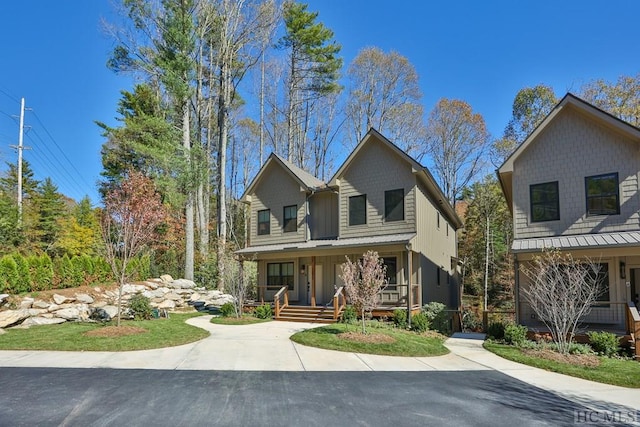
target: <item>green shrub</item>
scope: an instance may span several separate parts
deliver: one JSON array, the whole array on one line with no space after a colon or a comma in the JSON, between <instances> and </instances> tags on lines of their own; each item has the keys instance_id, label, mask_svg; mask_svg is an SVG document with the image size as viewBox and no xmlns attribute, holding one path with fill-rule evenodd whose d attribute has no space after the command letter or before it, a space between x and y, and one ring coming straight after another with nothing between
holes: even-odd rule
<instances>
[{"instance_id":1,"label":"green shrub","mask_svg":"<svg viewBox=\"0 0 640 427\"><path fill-rule=\"evenodd\" d=\"M510 324L505 326L504 331L504 339L507 344L512 345L519 346L527 341L526 335L528 330L526 326L514 324Z\"/></svg>"},{"instance_id":2,"label":"green shrub","mask_svg":"<svg viewBox=\"0 0 640 427\"><path fill-rule=\"evenodd\" d=\"M486 333L488 338L496 340L502 340L504 339L505 327L504 323L500 322L496 322L489 324L489 325Z\"/></svg>"},{"instance_id":3,"label":"green shrub","mask_svg":"<svg viewBox=\"0 0 640 427\"><path fill-rule=\"evenodd\" d=\"M607 357L611 357L617 354L619 350L619 340L615 334L609 332L603 331L600 332L594 331L592 332L588 332L589 340L589 345L595 352L599 354Z\"/></svg>"},{"instance_id":4,"label":"green shrub","mask_svg":"<svg viewBox=\"0 0 640 427\"><path fill-rule=\"evenodd\" d=\"M430 322L431 328L443 334L450 334L451 330L449 320L449 316L446 311L446 305L442 303L438 302L430 302L422 307L422 311Z\"/></svg>"},{"instance_id":5,"label":"green shrub","mask_svg":"<svg viewBox=\"0 0 640 427\"><path fill-rule=\"evenodd\" d=\"M0 291L10 293L15 293L16 285L18 281L19 277L16 263L13 257L9 255L4 255L0 260Z\"/></svg>"},{"instance_id":6,"label":"green shrub","mask_svg":"<svg viewBox=\"0 0 640 427\"><path fill-rule=\"evenodd\" d=\"M569 354L594 354L593 350L589 345L585 344L576 343L572 343L569 347Z\"/></svg>"},{"instance_id":7,"label":"green shrub","mask_svg":"<svg viewBox=\"0 0 640 427\"><path fill-rule=\"evenodd\" d=\"M85 277L92 277L95 273L95 269L93 261L91 257L85 254L84 254L80 256L82 267L84 271Z\"/></svg>"},{"instance_id":8,"label":"green shrub","mask_svg":"<svg viewBox=\"0 0 640 427\"><path fill-rule=\"evenodd\" d=\"M411 330L419 333L424 332L429 329L429 321L426 316L426 315L422 313L418 313L411 317Z\"/></svg>"},{"instance_id":9,"label":"green shrub","mask_svg":"<svg viewBox=\"0 0 640 427\"><path fill-rule=\"evenodd\" d=\"M462 327L464 331L475 331L479 329L482 324L482 322L480 318L474 310L465 309L462 313Z\"/></svg>"},{"instance_id":10,"label":"green shrub","mask_svg":"<svg viewBox=\"0 0 640 427\"><path fill-rule=\"evenodd\" d=\"M94 266L94 273L96 280L100 283L105 283L113 280L113 276L112 272L111 267L107 261L101 257L97 256L92 258L92 262Z\"/></svg>"},{"instance_id":11,"label":"green shrub","mask_svg":"<svg viewBox=\"0 0 640 427\"><path fill-rule=\"evenodd\" d=\"M346 305L344 310L343 311L342 315L341 322L347 324L351 324L355 323L357 319L357 315L355 307L351 305Z\"/></svg>"},{"instance_id":12,"label":"green shrub","mask_svg":"<svg viewBox=\"0 0 640 427\"><path fill-rule=\"evenodd\" d=\"M76 256L71 257L72 271L71 283L73 287L78 287L83 285L85 281L85 271L82 257Z\"/></svg>"},{"instance_id":13,"label":"green shrub","mask_svg":"<svg viewBox=\"0 0 640 427\"><path fill-rule=\"evenodd\" d=\"M67 288L72 287L73 282L74 278L74 268L73 264L71 260L66 253L60 260L59 265L59 269L58 274L60 278L60 282L61 288Z\"/></svg>"},{"instance_id":14,"label":"green shrub","mask_svg":"<svg viewBox=\"0 0 640 427\"><path fill-rule=\"evenodd\" d=\"M138 320L147 320L152 318L152 309L149 298L145 296L141 293L136 293L138 294L133 295L129 301L129 308L132 312L135 319Z\"/></svg>"},{"instance_id":15,"label":"green shrub","mask_svg":"<svg viewBox=\"0 0 640 427\"><path fill-rule=\"evenodd\" d=\"M396 327L403 329L407 329L407 310L398 308L393 311L393 316L392 320Z\"/></svg>"},{"instance_id":16,"label":"green shrub","mask_svg":"<svg viewBox=\"0 0 640 427\"><path fill-rule=\"evenodd\" d=\"M259 318L260 319L270 319L272 316L272 309L270 304L263 304L255 308L254 313L255 317Z\"/></svg>"},{"instance_id":17,"label":"green shrub","mask_svg":"<svg viewBox=\"0 0 640 427\"><path fill-rule=\"evenodd\" d=\"M231 317L236 315L236 311L235 306L232 302L227 302L220 307L220 312L223 317Z\"/></svg>"},{"instance_id":18,"label":"green shrub","mask_svg":"<svg viewBox=\"0 0 640 427\"><path fill-rule=\"evenodd\" d=\"M15 262L18 276L14 292L19 293L29 292L32 286L29 265L25 257L17 253L12 255Z\"/></svg>"}]
</instances>

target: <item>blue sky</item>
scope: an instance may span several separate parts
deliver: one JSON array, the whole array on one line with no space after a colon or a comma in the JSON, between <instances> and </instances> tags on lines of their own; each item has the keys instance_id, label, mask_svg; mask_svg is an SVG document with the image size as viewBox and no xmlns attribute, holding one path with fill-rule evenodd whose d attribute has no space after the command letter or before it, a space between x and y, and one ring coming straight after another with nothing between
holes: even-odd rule
<instances>
[{"instance_id":1,"label":"blue sky","mask_svg":"<svg viewBox=\"0 0 640 427\"><path fill-rule=\"evenodd\" d=\"M510 117L513 98L519 89L541 83L551 85L559 97L569 90L577 91L582 84L596 78L615 80L621 75L635 75L640 72L640 34L637 23L640 12L640 2L629 0L605 2L592 0L526 1L309 0L309 9L319 11L319 20L334 31L336 39L343 47L345 68L363 47L376 45L386 51L395 50L407 57L419 72L426 113L443 97L462 99L483 115L492 135L499 137ZM50 176L62 192L77 200L87 193L95 203L98 199L95 183L101 171L100 148L104 140L94 120L113 124L120 90L131 88L131 79L113 73L104 66L114 42L101 31L100 19L115 21L111 0L23 0L0 2L0 39L2 43L0 66L0 163L15 162L17 155L8 145L17 144L18 124L11 116L19 114L19 98L24 97L31 110L26 113L25 124L31 126L24 143L33 149L25 152L39 179Z\"/></svg>"}]
</instances>

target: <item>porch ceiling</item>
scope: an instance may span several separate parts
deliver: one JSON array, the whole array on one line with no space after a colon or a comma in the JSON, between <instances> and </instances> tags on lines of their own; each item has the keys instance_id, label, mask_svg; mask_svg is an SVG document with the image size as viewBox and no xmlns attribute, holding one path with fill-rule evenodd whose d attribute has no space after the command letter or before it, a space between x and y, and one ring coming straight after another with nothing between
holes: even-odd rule
<instances>
[{"instance_id":1,"label":"porch ceiling","mask_svg":"<svg viewBox=\"0 0 640 427\"><path fill-rule=\"evenodd\" d=\"M312 240L304 242L278 244L248 247L236 251L237 254L242 255L263 254L276 252L278 253L294 251L296 252L303 251L313 251L367 246L409 244L416 235L416 233L406 233L402 234L397 234L340 239L324 240Z\"/></svg>"},{"instance_id":2,"label":"porch ceiling","mask_svg":"<svg viewBox=\"0 0 640 427\"><path fill-rule=\"evenodd\" d=\"M535 252L544 249L549 249L553 248L562 250L575 249L597 249L640 246L640 231L633 231L629 232L623 232L601 233L574 235L559 236L539 238L519 239L513 240L512 249L513 253Z\"/></svg>"}]
</instances>

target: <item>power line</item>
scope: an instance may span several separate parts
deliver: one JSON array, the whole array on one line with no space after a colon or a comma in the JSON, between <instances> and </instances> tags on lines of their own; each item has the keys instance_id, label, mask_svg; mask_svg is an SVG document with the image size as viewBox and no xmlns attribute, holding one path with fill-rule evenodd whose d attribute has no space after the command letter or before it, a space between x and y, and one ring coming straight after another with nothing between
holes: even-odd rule
<instances>
[{"instance_id":1,"label":"power line","mask_svg":"<svg viewBox=\"0 0 640 427\"><path fill-rule=\"evenodd\" d=\"M21 103L20 102L17 97L15 97L7 92L1 88L0 89L0 93L4 94L6 96L10 99L17 103Z\"/></svg>"}]
</instances>

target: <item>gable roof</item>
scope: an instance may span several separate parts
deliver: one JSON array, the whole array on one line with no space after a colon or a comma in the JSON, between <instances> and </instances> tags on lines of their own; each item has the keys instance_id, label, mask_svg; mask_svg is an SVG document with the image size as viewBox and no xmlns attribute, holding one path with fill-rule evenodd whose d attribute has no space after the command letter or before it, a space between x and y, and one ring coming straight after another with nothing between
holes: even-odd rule
<instances>
[{"instance_id":1,"label":"gable roof","mask_svg":"<svg viewBox=\"0 0 640 427\"><path fill-rule=\"evenodd\" d=\"M591 119L596 121L615 132L621 133L639 141L640 143L640 129L622 120L576 96L571 93L567 93L562 99L549 113L543 120L515 150L511 154L496 171L501 186L510 210L512 210L512 176L514 169L514 164L518 157L524 153L535 142L537 138L551 123L555 121L560 113L566 109L575 109Z\"/></svg>"},{"instance_id":2,"label":"gable roof","mask_svg":"<svg viewBox=\"0 0 640 427\"><path fill-rule=\"evenodd\" d=\"M359 154L363 148L373 140L377 140L392 150L397 155L405 161L410 164L412 173L422 180L431 196L439 203L437 207L456 230L464 226L462 222L436 182L429 170L388 139L374 128L370 128L366 134L329 181L328 185L334 187L339 186L339 179L346 171L352 162Z\"/></svg>"},{"instance_id":3,"label":"gable roof","mask_svg":"<svg viewBox=\"0 0 640 427\"><path fill-rule=\"evenodd\" d=\"M245 191L240 200L244 202L249 202L248 197L255 189L261 178L270 165L272 164L276 165L286 171L293 179L297 181L304 190L309 191L326 187L326 183L325 183L314 176L274 153L271 154L262 166L259 171Z\"/></svg>"}]
</instances>

